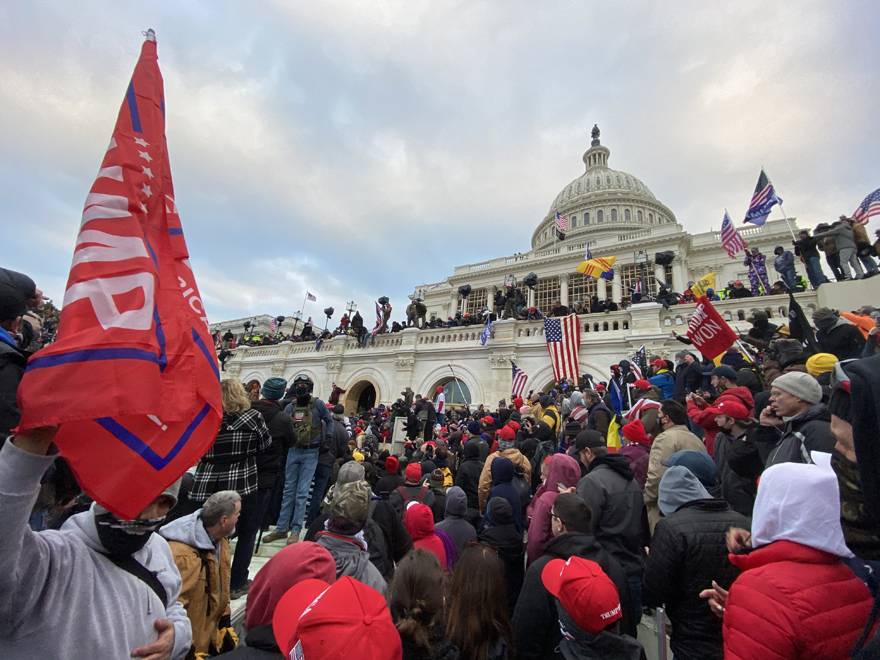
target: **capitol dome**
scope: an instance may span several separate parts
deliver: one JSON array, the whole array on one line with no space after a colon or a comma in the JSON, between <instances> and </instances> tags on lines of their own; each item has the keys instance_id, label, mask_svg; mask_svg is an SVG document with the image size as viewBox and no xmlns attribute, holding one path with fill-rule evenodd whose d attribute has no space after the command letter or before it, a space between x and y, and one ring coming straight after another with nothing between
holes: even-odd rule
<instances>
[{"instance_id":1,"label":"capitol dome","mask_svg":"<svg viewBox=\"0 0 880 660\"><path fill-rule=\"evenodd\" d=\"M592 236L605 230L619 230L621 225L632 229L634 225L642 227L676 222L675 216L670 209L657 200L649 188L637 177L629 173L608 168L610 150L600 143L598 126L593 126L591 145L582 157L586 168L584 173L564 187L554 200L546 216L535 230L532 240L533 250L546 247L555 241L554 223L557 211L568 218L570 228L567 235L588 233Z\"/></svg>"}]
</instances>

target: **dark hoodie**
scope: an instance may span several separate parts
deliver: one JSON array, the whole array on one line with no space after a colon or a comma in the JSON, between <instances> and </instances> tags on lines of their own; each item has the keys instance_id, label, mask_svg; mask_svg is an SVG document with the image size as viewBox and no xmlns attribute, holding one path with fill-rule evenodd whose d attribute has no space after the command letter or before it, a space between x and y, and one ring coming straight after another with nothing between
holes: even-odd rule
<instances>
[{"instance_id":1,"label":"dark hoodie","mask_svg":"<svg viewBox=\"0 0 880 660\"><path fill-rule=\"evenodd\" d=\"M487 509L484 521L484 527L479 536L480 541L495 548L504 564L506 590L509 610L512 614L523 581L524 571L524 552L522 536L522 532L517 530L513 520L513 513L509 502L501 497L491 497L487 505Z\"/></svg>"},{"instance_id":2,"label":"dark hoodie","mask_svg":"<svg viewBox=\"0 0 880 660\"><path fill-rule=\"evenodd\" d=\"M457 549L460 557L466 543L476 538L476 529L465 518L467 511L467 498L461 487L453 486L446 492L445 513L445 518L440 522L436 524L436 529L444 532L451 538Z\"/></svg>"},{"instance_id":3,"label":"dark hoodie","mask_svg":"<svg viewBox=\"0 0 880 660\"><path fill-rule=\"evenodd\" d=\"M464 492L467 498L467 508L479 512L479 505L478 486L483 463L480 459L480 451L478 442L472 439L465 443L462 450L464 459L457 472L455 479L455 485L461 488Z\"/></svg>"},{"instance_id":4,"label":"dark hoodie","mask_svg":"<svg viewBox=\"0 0 880 660\"><path fill-rule=\"evenodd\" d=\"M492 486L488 498L501 497L507 500L511 506L514 525L521 535L524 529L523 522L523 514L521 500L519 493L513 485L512 481L515 474L515 468L513 462L509 459L500 455L490 464L490 471L492 479Z\"/></svg>"},{"instance_id":5,"label":"dark hoodie","mask_svg":"<svg viewBox=\"0 0 880 660\"><path fill-rule=\"evenodd\" d=\"M512 620L517 648L517 659L522 660L540 660L563 657L555 652L561 638L558 622L559 613L557 600L544 588L541 576L542 571L550 560L557 558L566 560L574 555L597 562L615 584L620 595L625 598L628 594L626 574L619 563L600 545L592 534L566 532L550 540L541 556L528 567ZM628 601L621 601L625 619L629 621L633 614Z\"/></svg>"},{"instance_id":6,"label":"dark hoodie","mask_svg":"<svg viewBox=\"0 0 880 660\"><path fill-rule=\"evenodd\" d=\"M577 493L589 506L592 514L593 530L597 539L619 562L628 575L640 574L643 567L642 532L642 520L644 505L642 492L625 457L614 453L594 459L590 465L587 474L578 482Z\"/></svg>"}]
</instances>

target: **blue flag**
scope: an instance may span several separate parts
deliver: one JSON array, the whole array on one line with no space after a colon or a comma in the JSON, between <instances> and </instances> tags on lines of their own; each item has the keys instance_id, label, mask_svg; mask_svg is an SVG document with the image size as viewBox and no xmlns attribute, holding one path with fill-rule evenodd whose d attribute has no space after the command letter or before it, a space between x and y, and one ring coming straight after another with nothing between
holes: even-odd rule
<instances>
[{"instance_id":1,"label":"blue flag","mask_svg":"<svg viewBox=\"0 0 880 660\"><path fill-rule=\"evenodd\" d=\"M783 200L776 193L773 185L765 173L762 169L752 198L743 223L750 223L760 226L764 225L774 205L781 204Z\"/></svg>"},{"instance_id":2,"label":"blue flag","mask_svg":"<svg viewBox=\"0 0 880 660\"><path fill-rule=\"evenodd\" d=\"M492 328L491 316L487 316L486 324L480 335L480 341L481 345L485 346L489 340Z\"/></svg>"}]
</instances>

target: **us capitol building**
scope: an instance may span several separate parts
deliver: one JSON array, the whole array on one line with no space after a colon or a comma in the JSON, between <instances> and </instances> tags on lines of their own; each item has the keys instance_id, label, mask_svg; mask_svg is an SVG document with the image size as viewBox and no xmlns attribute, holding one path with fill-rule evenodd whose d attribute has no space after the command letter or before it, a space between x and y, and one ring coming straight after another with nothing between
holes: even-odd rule
<instances>
[{"instance_id":1,"label":"us capitol building","mask_svg":"<svg viewBox=\"0 0 880 660\"><path fill-rule=\"evenodd\" d=\"M494 305L494 294L508 281L523 289L529 304L548 312L556 302L571 307L596 295L617 301L622 311L581 315L580 371L606 379L611 364L629 356L644 343L649 351L670 356L683 346L672 337L672 329L683 334L693 305L676 305L667 310L652 302L628 306L633 283L641 278L647 295L655 295L660 281L668 283L674 291L683 292L688 282L715 271L719 289L732 279L748 280L741 256L732 260L722 248L719 231L690 234L683 229L672 210L656 198L646 184L632 174L609 168L610 149L601 144L598 126L593 128L591 144L583 156L584 172L561 190L531 235L531 251L460 266L443 281L416 286L413 295L424 300L428 318L454 316L457 312L475 314ZM227 362L226 375L246 382L280 376L289 379L304 371L315 381L315 393L326 400L333 382L347 390L342 399L348 412L382 403L391 404L408 385L417 393L430 394L438 384L445 387L447 402L492 405L510 396L511 359L530 376L525 390L547 388L554 378L543 334L542 321L498 320L486 347L479 343L480 325L434 329L406 329L399 333L378 335L367 348L359 348L352 337L338 336L316 348L314 343L283 343L271 346L239 347ZM745 320L754 309L767 309L774 323L787 323L787 295L716 302L717 310L739 331L751 327ZM784 220L776 220L759 227L737 226L744 241L766 254L771 282L777 280L771 264L775 245L790 247L791 236ZM860 282L847 282L797 294L806 313L823 303L842 308L841 296L858 306ZM588 247L594 256L616 256L614 280L593 279L576 272ZM555 236L556 211L569 219L569 230L563 242ZM212 325L213 329L240 331L246 318ZM657 252L673 252L671 264L655 264ZM531 289L521 283L529 273L537 274L537 284ZM269 316L257 318L257 327L268 326ZM459 296L460 286L471 286L468 297ZM402 305L396 304L394 318L403 317ZM371 325L371 314L365 314L365 322Z\"/></svg>"}]
</instances>

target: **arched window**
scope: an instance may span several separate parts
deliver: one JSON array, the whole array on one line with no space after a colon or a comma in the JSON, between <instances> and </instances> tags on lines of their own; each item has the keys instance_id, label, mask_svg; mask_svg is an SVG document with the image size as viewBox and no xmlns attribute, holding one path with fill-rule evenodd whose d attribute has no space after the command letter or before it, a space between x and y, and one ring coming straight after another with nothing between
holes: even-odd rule
<instances>
[{"instance_id":1,"label":"arched window","mask_svg":"<svg viewBox=\"0 0 880 660\"><path fill-rule=\"evenodd\" d=\"M618 220L618 212L616 208L611 210L611 222L617 222Z\"/></svg>"},{"instance_id":2,"label":"arched window","mask_svg":"<svg viewBox=\"0 0 880 660\"><path fill-rule=\"evenodd\" d=\"M624 212L624 219L626 223L630 223L631 221L631 212L629 209L625 209Z\"/></svg>"},{"instance_id":3,"label":"arched window","mask_svg":"<svg viewBox=\"0 0 880 660\"><path fill-rule=\"evenodd\" d=\"M612 184L612 180L610 175L607 175L606 178L606 184L609 188Z\"/></svg>"},{"instance_id":4,"label":"arched window","mask_svg":"<svg viewBox=\"0 0 880 660\"><path fill-rule=\"evenodd\" d=\"M649 224L653 225L654 223L654 217L653 213L649 213L648 216Z\"/></svg>"},{"instance_id":5,"label":"arched window","mask_svg":"<svg viewBox=\"0 0 880 660\"><path fill-rule=\"evenodd\" d=\"M597 222L599 223L603 223L604 221L604 214L603 210L598 210L597 213Z\"/></svg>"},{"instance_id":6,"label":"arched window","mask_svg":"<svg viewBox=\"0 0 880 660\"><path fill-rule=\"evenodd\" d=\"M600 177L597 176L596 181L596 185L597 189L600 189L601 187L601 181Z\"/></svg>"},{"instance_id":7,"label":"arched window","mask_svg":"<svg viewBox=\"0 0 880 660\"><path fill-rule=\"evenodd\" d=\"M590 214L589 212L585 212L583 218L583 225L586 226L590 224Z\"/></svg>"},{"instance_id":8,"label":"arched window","mask_svg":"<svg viewBox=\"0 0 880 660\"><path fill-rule=\"evenodd\" d=\"M643 214L641 210L638 210L637 213L637 221L640 225L643 221Z\"/></svg>"},{"instance_id":9,"label":"arched window","mask_svg":"<svg viewBox=\"0 0 880 660\"><path fill-rule=\"evenodd\" d=\"M471 394L468 387L462 380L454 378L449 378L439 383L430 390L435 392L437 385L442 385L444 389L445 400L447 407L451 405L468 405L472 402L471 398Z\"/></svg>"},{"instance_id":10,"label":"arched window","mask_svg":"<svg viewBox=\"0 0 880 660\"><path fill-rule=\"evenodd\" d=\"M573 228L577 227L577 217L576 215L572 215L571 220L571 228Z\"/></svg>"}]
</instances>

